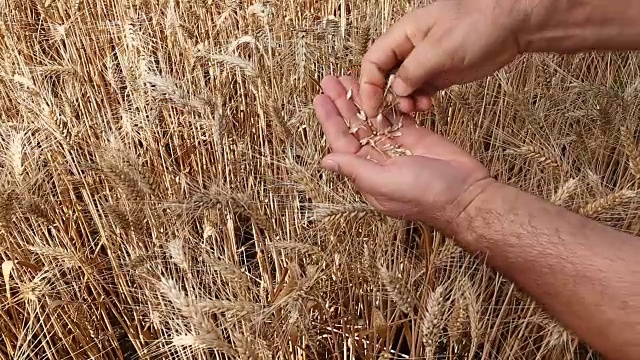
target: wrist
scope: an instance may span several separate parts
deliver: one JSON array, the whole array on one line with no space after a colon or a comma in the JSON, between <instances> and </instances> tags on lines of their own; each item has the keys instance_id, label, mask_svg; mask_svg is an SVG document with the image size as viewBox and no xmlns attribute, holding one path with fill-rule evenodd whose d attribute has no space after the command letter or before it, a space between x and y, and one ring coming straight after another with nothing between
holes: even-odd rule
<instances>
[{"instance_id":1,"label":"wrist","mask_svg":"<svg viewBox=\"0 0 640 360\"><path fill-rule=\"evenodd\" d=\"M476 182L467 188L464 192L450 207L450 219L442 230L448 235L456 237L469 230L469 218L484 202L483 198L487 192L492 192L494 188L501 186L499 182L492 178L486 178Z\"/></svg>"}]
</instances>

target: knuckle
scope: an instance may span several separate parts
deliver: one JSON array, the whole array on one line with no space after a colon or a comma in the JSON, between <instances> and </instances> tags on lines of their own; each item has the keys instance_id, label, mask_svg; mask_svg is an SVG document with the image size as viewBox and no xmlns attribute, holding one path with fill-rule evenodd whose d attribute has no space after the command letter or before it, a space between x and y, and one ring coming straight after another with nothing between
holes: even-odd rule
<instances>
[{"instance_id":1,"label":"knuckle","mask_svg":"<svg viewBox=\"0 0 640 360\"><path fill-rule=\"evenodd\" d=\"M405 33L406 41L410 43L415 47L419 45L426 38L428 30L422 28L419 26L410 26L406 28Z\"/></svg>"},{"instance_id":2,"label":"knuckle","mask_svg":"<svg viewBox=\"0 0 640 360\"><path fill-rule=\"evenodd\" d=\"M396 79L401 79L407 86L414 87L420 87L420 84L418 80L419 71L412 66L403 64L400 68L396 74Z\"/></svg>"}]
</instances>

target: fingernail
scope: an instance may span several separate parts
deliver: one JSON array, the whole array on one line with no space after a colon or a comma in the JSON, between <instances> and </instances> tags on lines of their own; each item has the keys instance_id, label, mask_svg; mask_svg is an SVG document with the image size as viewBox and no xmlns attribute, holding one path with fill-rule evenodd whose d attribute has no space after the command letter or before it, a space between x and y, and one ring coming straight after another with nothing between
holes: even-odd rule
<instances>
[{"instance_id":1,"label":"fingernail","mask_svg":"<svg viewBox=\"0 0 640 360\"><path fill-rule=\"evenodd\" d=\"M392 85L392 89L394 93L398 96L408 96L411 92L411 90L409 86L400 78L396 77Z\"/></svg>"}]
</instances>

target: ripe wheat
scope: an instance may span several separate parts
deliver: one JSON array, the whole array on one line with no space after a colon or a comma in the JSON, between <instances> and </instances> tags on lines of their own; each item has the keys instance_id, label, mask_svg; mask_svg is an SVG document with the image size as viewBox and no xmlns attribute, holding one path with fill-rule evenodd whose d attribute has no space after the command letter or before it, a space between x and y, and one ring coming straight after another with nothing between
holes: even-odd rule
<instances>
[{"instance_id":1,"label":"ripe wheat","mask_svg":"<svg viewBox=\"0 0 640 360\"><path fill-rule=\"evenodd\" d=\"M282 359L375 358L594 359L598 357L556 325L531 323L538 306L524 296L515 296L510 283L427 224L391 221L369 206L347 181L318 167L329 148L312 106L324 75L357 75L365 50L414 4L400 1L147 1L99 1L0 1L0 254L4 260L0 355L14 359ZM640 228L637 208L638 150L635 138L640 70L638 53L617 54L527 55L494 77L438 92L433 111L415 115L415 120L477 157L498 180L547 198L552 202L630 232ZM362 140L388 157L412 155L408 150L390 143L402 135L402 122ZM381 119L361 115L358 123L348 124L355 133ZM389 89L390 75L385 93L384 115L393 114L395 98ZM349 100L358 101L356 89L347 90ZM505 157L505 143L513 154Z\"/></svg>"}]
</instances>

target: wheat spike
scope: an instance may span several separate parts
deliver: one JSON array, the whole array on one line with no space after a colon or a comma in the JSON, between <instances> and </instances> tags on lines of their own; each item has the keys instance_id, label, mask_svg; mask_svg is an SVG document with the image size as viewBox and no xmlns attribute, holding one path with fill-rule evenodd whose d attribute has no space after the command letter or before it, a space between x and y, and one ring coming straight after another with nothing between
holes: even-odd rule
<instances>
[{"instance_id":1,"label":"wheat spike","mask_svg":"<svg viewBox=\"0 0 640 360\"><path fill-rule=\"evenodd\" d=\"M184 241L179 238L171 241L167 244L167 251L172 262L184 269L188 269L187 257L185 253L184 245Z\"/></svg>"},{"instance_id":2,"label":"wheat spike","mask_svg":"<svg viewBox=\"0 0 640 360\"><path fill-rule=\"evenodd\" d=\"M24 165L23 161L24 147L24 142L25 132L17 132L9 140L6 158L9 163L16 181L19 184L21 184L23 179Z\"/></svg>"},{"instance_id":3,"label":"wheat spike","mask_svg":"<svg viewBox=\"0 0 640 360\"><path fill-rule=\"evenodd\" d=\"M204 104L200 101L193 101L189 100L187 95L180 89L172 79L147 72L142 75L141 81L143 85L150 90L154 97L161 99L168 100L174 104L183 107L189 107L189 106L197 108L201 110L204 108Z\"/></svg>"},{"instance_id":4,"label":"wheat spike","mask_svg":"<svg viewBox=\"0 0 640 360\"><path fill-rule=\"evenodd\" d=\"M249 338L243 335L239 334L234 336L235 348L238 354L239 360L257 360L257 355L251 342Z\"/></svg>"},{"instance_id":5,"label":"wheat spike","mask_svg":"<svg viewBox=\"0 0 640 360\"><path fill-rule=\"evenodd\" d=\"M561 206L572 196L579 184L578 178L574 178L567 181L560 186L553 195L551 199L551 203Z\"/></svg>"},{"instance_id":6,"label":"wheat spike","mask_svg":"<svg viewBox=\"0 0 640 360\"><path fill-rule=\"evenodd\" d=\"M432 354L440 338L440 334L444 319L445 308L444 299L444 286L439 286L429 295L424 313L421 320L421 335L422 341L426 349L426 354Z\"/></svg>"},{"instance_id":7,"label":"wheat spike","mask_svg":"<svg viewBox=\"0 0 640 360\"><path fill-rule=\"evenodd\" d=\"M483 328L482 317L481 300L476 290L469 279L465 277L462 280L460 285L461 293L464 298L464 301L467 305L469 321L469 326L472 340L476 342L479 341L482 335Z\"/></svg>"},{"instance_id":8,"label":"wheat spike","mask_svg":"<svg viewBox=\"0 0 640 360\"><path fill-rule=\"evenodd\" d=\"M243 316L249 314L256 314L264 309L261 305L254 303L239 301L217 300L210 299L209 300L197 303L196 306L203 312L209 312Z\"/></svg>"},{"instance_id":9,"label":"wheat spike","mask_svg":"<svg viewBox=\"0 0 640 360\"><path fill-rule=\"evenodd\" d=\"M278 250L297 252L306 253L312 255L321 255L322 253L321 249L315 246L301 243L287 242L273 242L268 244L275 249Z\"/></svg>"},{"instance_id":10,"label":"wheat spike","mask_svg":"<svg viewBox=\"0 0 640 360\"><path fill-rule=\"evenodd\" d=\"M58 261L64 264L69 267L81 267L83 265L78 257L70 252L64 249L59 247L39 246L29 246L28 248L33 252L43 256L49 258L54 261Z\"/></svg>"},{"instance_id":11,"label":"wheat spike","mask_svg":"<svg viewBox=\"0 0 640 360\"><path fill-rule=\"evenodd\" d=\"M165 295L180 312L183 316L192 318L192 319L196 320L201 318L201 314L194 300L190 299L179 287L177 283L173 279L165 278L161 278L157 288Z\"/></svg>"},{"instance_id":12,"label":"wheat spike","mask_svg":"<svg viewBox=\"0 0 640 360\"><path fill-rule=\"evenodd\" d=\"M564 168L563 162L558 155L554 154L550 151L541 147L535 146L527 145L511 151L512 152L521 155L523 155L525 159L530 159L535 161L542 166L546 167L555 168Z\"/></svg>"},{"instance_id":13,"label":"wheat spike","mask_svg":"<svg viewBox=\"0 0 640 360\"><path fill-rule=\"evenodd\" d=\"M212 63L220 65L226 66L233 69L237 69L249 76L256 76L257 72L253 65L249 62L241 58L236 56L216 54L211 54L207 57Z\"/></svg>"},{"instance_id":14,"label":"wheat spike","mask_svg":"<svg viewBox=\"0 0 640 360\"><path fill-rule=\"evenodd\" d=\"M11 190L4 193L0 199L0 225L5 231L10 228L11 225L15 207L18 200L18 195L16 191Z\"/></svg>"},{"instance_id":15,"label":"wheat spike","mask_svg":"<svg viewBox=\"0 0 640 360\"><path fill-rule=\"evenodd\" d=\"M452 314L448 322L448 332L451 339L455 342L462 338L464 333L468 328L468 308L469 306L465 294L459 293L455 301L453 309Z\"/></svg>"},{"instance_id":16,"label":"wheat spike","mask_svg":"<svg viewBox=\"0 0 640 360\"><path fill-rule=\"evenodd\" d=\"M214 257L207 255L203 258L208 268L218 273L224 277L228 281L232 281L241 284L245 285L249 283L249 280L246 274L239 268L233 264Z\"/></svg>"},{"instance_id":17,"label":"wheat spike","mask_svg":"<svg viewBox=\"0 0 640 360\"><path fill-rule=\"evenodd\" d=\"M131 21L127 20L122 25L123 29L123 33L125 41L126 46L131 50L138 48L139 44L139 37L137 33L136 29L134 25Z\"/></svg>"},{"instance_id":18,"label":"wheat spike","mask_svg":"<svg viewBox=\"0 0 640 360\"><path fill-rule=\"evenodd\" d=\"M42 300L45 295L51 286L48 280L49 274L45 272L41 272L31 281L27 283L20 285L20 298L29 301L36 303L41 300Z\"/></svg>"},{"instance_id":19,"label":"wheat spike","mask_svg":"<svg viewBox=\"0 0 640 360\"><path fill-rule=\"evenodd\" d=\"M113 154L106 154L102 161L102 169L105 176L121 189L129 199L135 203L142 203L148 196L155 197L157 189L154 183L149 181L140 171L138 167L134 166L126 158L118 157Z\"/></svg>"},{"instance_id":20,"label":"wheat spike","mask_svg":"<svg viewBox=\"0 0 640 360\"><path fill-rule=\"evenodd\" d=\"M601 198L597 199L592 202L587 204L579 209L580 214L587 217L596 217L605 214L605 213L614 209L631 200L636 199L638 195L637 191L629 190L626 189L617 191Z\"/></svg>"},{"instance_id":21,"label":"wheat spike","mask_svg":"<svg viewBox=\"0 0 640 360\"><path fill-rule=\"evenodd\" d=\"M414 301L405 284L403 284L402 279L392 274L383 266L379 264L378 268L381 280L392 298L397 303L399 308L405 313L412 314Z\"/></svg>"},{"instance_id":22,"label":"wheat spike","mask_svg":"<svg viewBox=\"0 0 640 360\"><path fill-rule=\"evenodd\" d=\"M631 131L628 127L624 126L621 129L622 138L625 152L627 156L629 162L629 166L632 173L635 176L636 180L640 180L640 150L635 142L633 135Z\"/></svg>"}]
</instances>

